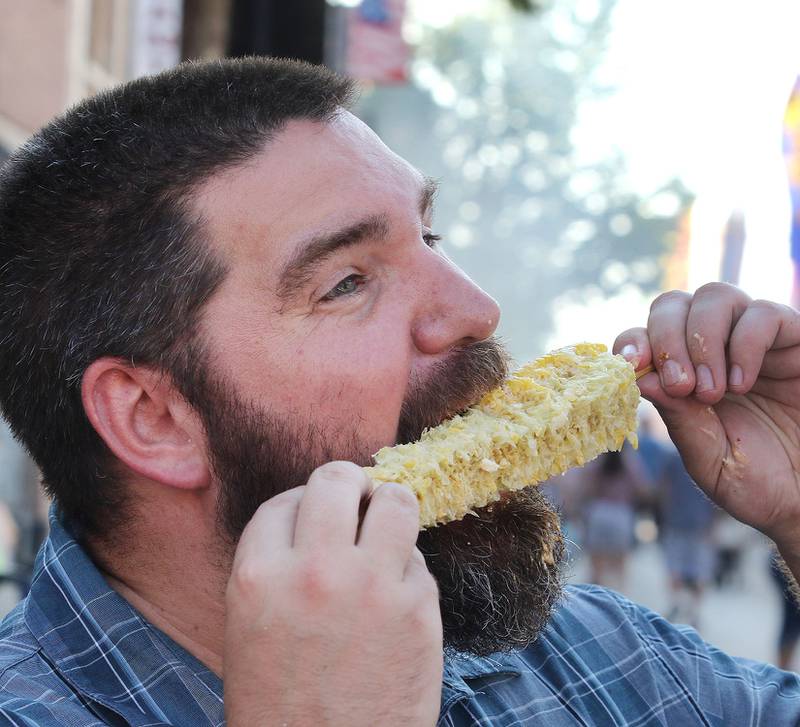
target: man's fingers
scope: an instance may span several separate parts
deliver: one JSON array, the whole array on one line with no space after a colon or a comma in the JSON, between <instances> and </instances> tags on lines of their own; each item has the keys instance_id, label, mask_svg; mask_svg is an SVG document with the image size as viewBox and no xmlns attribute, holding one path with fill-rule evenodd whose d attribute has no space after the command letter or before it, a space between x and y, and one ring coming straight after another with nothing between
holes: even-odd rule
<instances>
[{"instance_id":1,"label":"man's fingers","mask_svg":"<svg viewBox=\"0 0 800 727\"><path fill-rule=\"evenodd\" d=\"M262 504L248 523L243 532L236 551L236 558L246 560L252 557L259 558L265 553L276 553L292 547L298 510L305 491L305 487L298 487L278 494Z\"/></svg>"},{"instance_id":2,"label":"man's fingers","mask_svg":"<svg viewBox=\"0 0 800 727\"><path fill-rule=\"evenodd\" d=\"M407 562L403 577L404 582L409 583L422 583L430 586L433 588L437 588L436 582L428 569L424 556L416 546Z\"/></svg>"},{"instance_id":3,"label":"man's fingers","mask_svg":"<svg viewBox=\"0 0 800 727\"><path fill-rule=\"evenodd\" d=\"M613 354L620 354L630 362L636 371L643 369L652 362L652 354L646 328L639 327L627 330L617 337L612 348Z\"/></svg>"},{"instance_id":4,"label":"man's fingers","mask_svg":"<svg viewBox=\"0 0 800 727\"><path fill-rule=\"evenodd\" d=\"M361 468L352 462L329 462L316 469L309 479L298 511L294 537L294 547L299 550L349 546L355 545L359 521L359 507L362 499L368 495L373 487L371 481Z\"/></svg>"},{"instance_id":5,"label":"man's fingers","mask_svg":"<svg viewBox=\"0 0 800 727\"><path fill-rule=\"evenodd\" d=\"M379 571L386 571L398 578L402 578L414 550L419 529L419 506L415 495L407 488L395 483L387 483L377 487L371 498L361 528L358 545L369 552L370 559Z\"/></svg>"},{"instance_id":6,"label":"man's fingers","mask_svg":"<svg viewBox=\"0 0 800 727\"><path fill-rule=\"evenodd\" d=\"M796 353L792 353L800 342L800 314L792 308L767 301L757 300L752 302L742 314L735 326L730 338L729 349L729 371L728 382L731 392L742 394L748 392L760 375L776 378L790 378L791 363L799 364ZM769 358L765 360L766 353L770 351ZM775 376L776 372L784 375Z\"/></svg>"},{"instance_id":7,"label":"man's fingers","mask_svg":"<svg viewBox=\"0 0 800 727\"><path fill-rule=\"evenodd\" d=\"M726 359L726 349L733 326L746 310L749 299L742 291L730 285L722 283L711 283L698 289L693 298L687 318L686 329L687 348L694 368L695 387L694 392L699 401L712 404L718 402L728 389L728 363Z\"/></svg>"},{"instance_id":8,"label":"man's fingers","mask_svg":"<svg viewBox=\"0 0 800 727\"><path fill-rule=\"evenodd\" d=\"M686 323L692 298L690 294L680 291L671 291L658 297L652 304L648 321L648 335L652 352L653 364L659 374L661 384L666 393L673 397L686 396L695 388L694 368L688 350L686 340Z\"/></svg>"}]
</instances>

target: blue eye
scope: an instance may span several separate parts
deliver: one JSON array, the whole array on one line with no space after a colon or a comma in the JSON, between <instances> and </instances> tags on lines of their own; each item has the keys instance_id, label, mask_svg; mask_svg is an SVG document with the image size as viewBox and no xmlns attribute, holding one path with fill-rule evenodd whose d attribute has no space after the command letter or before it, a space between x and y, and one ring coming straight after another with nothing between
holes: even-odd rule
<instances>
[{"instance_id":1,"label":"blue eye","mask_svg":"<svg viewBox=\"0 0 800 727\"><path fill-rule=\"evenodd\" d=\"M323 300L333 300L340 297L351 295L358 292L365 282L363 276L354 274L348 276L342 280L323 297Z\"/></svg>"}]
</instances>

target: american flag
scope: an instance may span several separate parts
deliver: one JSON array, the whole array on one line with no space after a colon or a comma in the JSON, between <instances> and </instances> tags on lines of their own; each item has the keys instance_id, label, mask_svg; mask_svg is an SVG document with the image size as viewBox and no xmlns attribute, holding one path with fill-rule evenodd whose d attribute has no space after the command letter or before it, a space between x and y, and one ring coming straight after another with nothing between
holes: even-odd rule
<instances>
[{"instance_id":1,"label":"american flag","mask_svg":"<svg viewBox=\"0 0 800 727\"><path fill-rule=\"evenodd\" d=\"M403 37L403 24L406 0L364 0L352 10L349 17L347 46L346 69L347 74L356 79L381 84L405 83L408 79L407 67L410 55L409 47Z\"/></svg>"}]
</instances>

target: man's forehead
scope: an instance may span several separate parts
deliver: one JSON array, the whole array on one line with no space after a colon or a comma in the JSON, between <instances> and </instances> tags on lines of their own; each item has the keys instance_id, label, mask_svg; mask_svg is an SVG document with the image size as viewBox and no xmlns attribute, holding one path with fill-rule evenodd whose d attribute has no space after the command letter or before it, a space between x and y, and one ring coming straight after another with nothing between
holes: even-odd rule
<instances>
[{"instance_id":1,"label":"man's forehead","mask_svg":"<svg viewBox=\"0 0 800 727\"><path fill-rule=\"evenodd\" d=\"M305 119L291 119L268 139L258 151L242 163L213 174L196 190L200 198L205 193L214 193L240 182L251 183L265 171L282 171L286 175L296 171L299 178L303 178L303 168L329 169L338 171L349 166L366 171L380 170L388 174L404 175L421 186L423 177L419 171L389 148L371 128L348 111L341 109L330 121L316 121ZM286 177L268 179L277 186L288 181ZM306 186L312 185L313 179L305 178Z\"/></svg>"},{"instance_id":2,"label":"man's forehead","mask_svg":"<svg viewBox=\"0 0 800 727\"><path fill-rule=\"evenodd\" d=\"M391 213L392 208L418 214L419 197L432 186L414 167L390 150L369 127L348 112L343 111L328 123L294 119L263 146L262 150L242 164L215 175L199 187L193 198L194 207L210 227L212 239L224 243L225 247L246 245L248 240L278 243L282 240L294 239L311 231L345 223L350 218L368 213Z\"/></svg>"}]
</instances>

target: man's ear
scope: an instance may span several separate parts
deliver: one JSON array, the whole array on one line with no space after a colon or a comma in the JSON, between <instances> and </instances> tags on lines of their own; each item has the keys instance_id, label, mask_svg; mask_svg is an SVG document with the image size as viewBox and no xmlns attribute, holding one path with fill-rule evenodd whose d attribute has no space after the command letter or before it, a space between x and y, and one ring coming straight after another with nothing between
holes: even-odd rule
<instances>
[{"instance_id":1,"label":"man's ear","mask_svg":"<svg viewBox=\"0 0 800 727\"><path fill-rule=\"evenodd\" d=\"M162 484L183 489L197 489L209 485L210 474L205 445L205 436L199 417L177 392L169 376L145 366L134 366L122 359L105 357L93 362L84 372L81 389L83 407L92 425L116 457L135 473Z\"/></svg>"}]
</instances>

